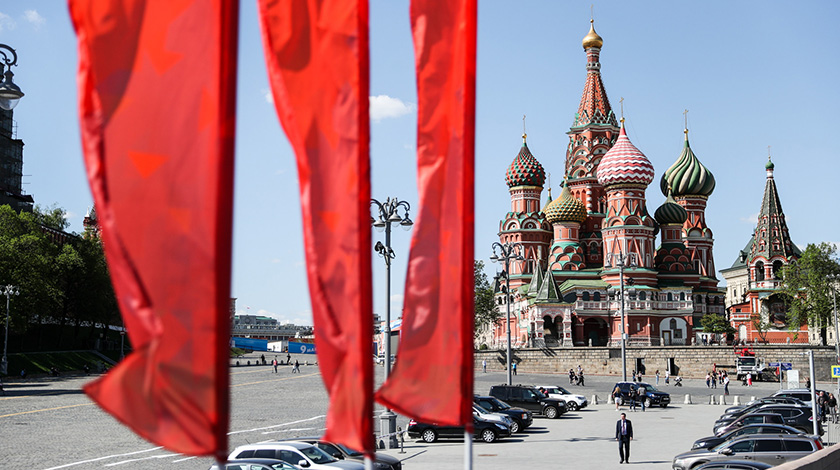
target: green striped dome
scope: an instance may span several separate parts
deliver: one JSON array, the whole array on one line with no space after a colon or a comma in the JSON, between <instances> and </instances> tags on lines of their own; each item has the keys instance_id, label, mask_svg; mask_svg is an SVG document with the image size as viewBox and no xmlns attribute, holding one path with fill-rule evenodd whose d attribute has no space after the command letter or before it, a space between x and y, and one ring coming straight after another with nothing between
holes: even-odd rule
<instances>
[{"instance_id":1,"label":"green striped dome","mask_svg":"<svg viewBox=\"0 0 840 470\"><path fill-rule=\"evenodd\" d=\"M655 219L660 225L673 224L678 224L682 225L687 219L687 211L677 203L669 192L665 202L656 210L654 215Z\"/></svg>"},{"instance_id":2,"label":"green striped dome","mask_svg":"<svg viewBox=\"0 0 840 470\"><path fill-rule=\"evenodd\" d=\"M573 196L566 185L564 187L560 196L545 207L543 211L549 223L566 222L572 222L583 223L587 216L586 209L582 202Z\"/></svg>"},{"instance_id":3,"label":"green striped dome","mask_svg":"<svg viewBox=\"0 0 840 470\"><path fill-rule=\"evenodd\" d=\"M660 181L660 188L663 195L667 195L667 190L670 185L674 197L697 195L709 197L715 189L715 180L712 174L699 160L693 152L690 147L686 130L686 138L684 148L678 159L663 175Z\"/></svg>"}]
</instances>

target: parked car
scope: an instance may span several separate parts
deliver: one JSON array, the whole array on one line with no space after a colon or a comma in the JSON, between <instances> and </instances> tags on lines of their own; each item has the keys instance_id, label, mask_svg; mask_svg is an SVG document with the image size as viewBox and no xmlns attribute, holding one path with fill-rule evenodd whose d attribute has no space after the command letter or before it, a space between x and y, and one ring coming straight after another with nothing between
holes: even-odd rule
<instances>
[{"instance_id":1,"label":"parked car","mask_svg":"<svg viewBox=\"0 0 840 470\"><path fill-rule=\"evenodd\" d=\"M235 459L227 462L224 467L224 470L299 470L299 468L286 462L275 459ZM209 470L219 470L219 467L214 463Z\"/></svg>"},{"instance_id":2,"label":"parked car","mask_svg":"<svg viewBox=\"0 0 840 470\"><path fill-rule=\"evenodd\" d=\"M473 415L484 420L503 424L509 428L510 428L512 433L514 432L513 428L514 424L513 420L508 415L499 413L495 413L485 409L473 402Z\"/></svg>"},{"instance_id":3,"label":"parked car","mask_svg":"<svg viewBox=\"0 0 840 470\"><path fill-rule=\"evenodd\" d=\"M749 424L785 424L782 416L776 413L752 413L740 417L729 423L714 427L713 432L716 436L722 435Z\"/></svg>"},{"instance_id":4,"label":"parked car","mask_svg":"<svg viewBox=\"0 0 840 470\"><path fill-rule=\"evenodd\" d=\"M272 442L242 445L238 447L230 454L229 459L264 458L281 460L309 470L334 470L338 469L351 470L364 470L364 465L360 462L339 460L310 444L291 441L293 442Z\"/></svg>"},{"instance_id":5,"label":"parked car","mask_svg":"<svg viewBox=\"0 0 840 470\"><path fill-rule=\"evenodd\" d=\"M555 398L547 398L537 389L532 386L520 385L495 385L490 388L490 395L511 405L523 408L529 410L535 414L542 415L548 418L557 418L567 411L566 401Z\"/></svg>"},{"instance_id":6,"label":"parked car","mask_svg":"<svg viewBox=\"0 0 840 470\"><path fill-rule=\"evenodd\" d=\"M464 434L464 428L456 426L444 426L435 424L423 423L411 420L407 428L408 435L412 438L419 438L429 443L435 442L439 438L463 438ZM495 442L498 438L511 436L510 429L502 424L473 417L474 437L488 443Z\"/></svg>"},{"instance_id":7,"label":"parked car","mask_svg":"<svg viewBox=\"0 0 840 470\"><path fill-rule=\"evenodd\" d=\"M568 409L571 411L576 411L588 407L588 402L585 396L571 393L566 389L560 386L538 385L536 388L545 390L546 395L550 398L558 398L565 401Z\"/></svg>"},{"instance_id":8,"label":"parked car","mask_svg":"<svg viewBox=\"0 0 840 470\"><path fill-rule=\"evenodd\" d=\"M629 403L630 390L637 390L641 387L644 387L645 391L644 403L646 407L651 407L657 405L663 408L667 407L671 400L670 395L666 392L659 390L651 384L643 382L618 382L611 388L610 394L618 386L621 392L617 399L620 405Z\"/></svg>"},{"instance_id":9,"label":"parked car","mask_svg":"<svg viewBox=\"0 0 840 470\"><path fill-rule=\"evenodd\" d=\"M711 462L695 467L695 470L722 470L726 469L743 470L765 470L774 466L762 462L758 462L750 460L726 460L724 461L719 461Z\"/></svg>"},{"instance_id":10,"label":"parked car","mask_svg":"<svg viewBox=\"0 0 840 470\"><path fill-rule=\"evenodd\" d=\"M783 396L772 396L755 399L743 405L733 406L726 409L724 414L731 413L759 403L763 404L776 403L782 403L799 405L804 404L801 400L793 397Z\"/></svg>"},{"instance_id":11,"label":"parked car","mask_svg":"<svg viewBox=\"0 0 840 470\"><path fill-rule=\"evenodd\" d=\"M506 403L492 396L474 396L474 403L494 413L502 413L508 415L513 421L510 432L515 433L525 429L531 425L533 421L533 413L523 408L516 407L512 407Z\"/></svg>"},{"instance_id":12,"label":"parked car","mask_svg":"<svg viewBox=\"0 0 840 470\"><path fill-rule=\"evenodd\" d=\"M739 412L739 416L734 416L726 415L718 420L715 424L716 429L734 421L737 417L755 413L773 413L780 414L783 418L785 424L799 429L807 433L813 430L812 410L809 406L771 403L769 404L760 404L751 408L744 409L746 411ZM817 432L821 435L823 432L821 423L817 422Z\"/></svg>"},{"instance_id":13,"label":"parked car","mask_svg":"<svg viewBox=\"0 0 840 470\"><path fill-rule=\"evenodd\" d=\"M796 389L786 389L775 392L772 396L777 397L792 397L798 399L808 406L811 406L811 393L810 389L804 388L800 388ZM818 389L814 392L818 395L822 391Z\"/></svg>"},{"instance_id":14,"label":"parked car","mask_svg":"<svg viewBox=\"0 0 840 470\"><path fill-rule=\"evenodd\" d=\"M713 461L720 461L736 459L750 460L769 464L774 466L806 456L822 448L822 444L811 436L780 435L766 434L743 435L711 449L703 449L686 452L675 456L672 466L673 470L695 470L703 464Z\"/></svg>"},{"instance_id":15,"label":"parked car","mask_svg":"<svg viewBox=\"0 0 840 470\"><path fill-rule=\"evenodd\" d=\"M362 452L349 448L341 444L325 441L317 437L301 437L303 438L285 439L277 442L301 442L313 445L333 457L339 460L347 460L364 462L364 455ZM402 470L402 464L399 459L390 455L382 453L375 453L374 458L373 466L375 470Z\"/></svg>"},{"instance_id":16,"label":"parked car","mask_svg":"<svg viewBox=\"0 0 840 470\"><path fill-rule=\"evenodd\" d=\"M800 435L805 434L800 430L787 425L771 424L752 424L738 428L720 436L709 436L701 438L695 441L691 450L706 449L714 447L724 442L746 434L783 434Z\"/></svg>"}]
</instances>

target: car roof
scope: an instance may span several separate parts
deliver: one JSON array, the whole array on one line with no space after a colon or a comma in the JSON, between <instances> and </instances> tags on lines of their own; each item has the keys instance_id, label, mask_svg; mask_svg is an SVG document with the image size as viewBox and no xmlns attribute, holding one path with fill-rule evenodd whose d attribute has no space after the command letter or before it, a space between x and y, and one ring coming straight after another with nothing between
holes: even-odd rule
<instances>
[{"instance_id":1,"label":"car roof","mask_svg":"<svg viewBox=\"0 0 840 470\"><path fill-rule=\"evenodd\" d=\"M312 444L296 441L272 441L266 442L240 445L234 450L267 449L292 448L296 450L300 450L312 447L314 446Z\"/></svg>"},{"instance_id":2,"label":"car roof","mask_svg":"<svg viewBox=\"0 0 840 470\"><path fill-rule=\"evenodd\" d=\"M779 429L784 429L789 430L796 431L797 434L805 434L800 430L784 424L774 423L752 423L739 428L739 430L747 429L755 427L771 427ZM773 434L771 433L764 433L767 434Z\"/></svg>"}]
</instances>

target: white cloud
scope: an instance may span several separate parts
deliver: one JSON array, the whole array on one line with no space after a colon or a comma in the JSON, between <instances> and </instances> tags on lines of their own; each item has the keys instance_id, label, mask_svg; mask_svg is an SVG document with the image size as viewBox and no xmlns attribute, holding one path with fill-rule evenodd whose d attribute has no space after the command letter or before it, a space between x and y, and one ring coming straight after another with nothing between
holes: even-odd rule
<instances>
[{"instance_id":1,"label":"white cloud","mask_svg":"<svg viewBox=\"0 0 840 470\"><path fill-rule=\"evenodd\" d=\"M386 95L370 96L370 116L373 121L377 122L384 119L401 117L414 111L417 105L409 103L405 103L399 99L390 97Z\"/></svg>"},{"instance_id":2,"label":"white cloud","mask_svg":"<svg viewBox=\"0 0 840 470\"><path fill-rule=\"evenodd\" d=\"M745 218L741 216L740 221L745 222L753 224L757 224L758 222L758 212L755 213Z\"/></svg>"},{"instance_id":3,"label":"white cloud","mask_svg":"<svg viewBox=\"0 0 840 470\"><path fill-rule=\"evenodd\" d=\"M15 29L17 23L8 15L0 12L0 32L11 30Z\"/></svg>"},{"instance_id":4,"label":"white cloud","mask_svg":"<svg viewBox=\"0 0 840 470\"><path fill-rule=\"evenodd\" d=\"M273 95L270 89L262 89L262 92L264 96L265 101L270 104L274 104Z\"/></svg>"},{"instance_id":5,"label":"white cloud","mask_svg":"<svg viewBox=\"0 0 840 470\"><path fill-rule=\"evenodd\" d=\"M404 299L404 295L402 294L393 294L391 297L391 302L392 304L397 303L402 304Z\"/></svg>"},{"instance_id":6,"label":"white cloud","mask_svg":"<svg viewBox=\"0 0 840 470\"><path fill-rule=\"evenodd\" d=\"M39 29L47 20L42 16L35 10L26 10L23 15L24 19L28 22L33 25L35 29Z\"/></svg>"},{"instance_id":7,"label":"white cloud","mask_svg":"<svg viewBox=\"0 0 840 470\"><path fill-rule=\"evenodd\" d=\"M66 211L64 215L64 219L70 221L68 220L74 219L77 217L76 213L71 211Z\"/></svg>"}]
</instances>

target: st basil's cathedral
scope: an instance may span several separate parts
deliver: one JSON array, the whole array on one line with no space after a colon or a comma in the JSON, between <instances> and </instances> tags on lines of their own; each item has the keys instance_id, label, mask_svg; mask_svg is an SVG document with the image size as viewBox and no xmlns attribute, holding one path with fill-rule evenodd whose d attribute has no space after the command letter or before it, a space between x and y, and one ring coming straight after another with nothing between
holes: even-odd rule
<instances>
[{"instance_id":1,"label":"st basil's cathedral","mask_svg":"<svg viewBox=\"0 0 840 470\"><path fill-rule=\"evenodd\" d=\"M621 342L621 268L623 262L624 303L628 344L641 346L691 344L702 316L709 313L724 314L724 291L718 287L713 255L713 235L704 218L707 201L715 189L715 178L691 150L686 129L684 145L675 162L661 175L659 188L667 200L650 215L646 203L645 191L655 178L654 168L642 151L633 145L625 130L624 119L617 120L602 82L599 58L603 42L592 24L582 43L586 56L586 79L580 104L570 128L561 195L554 200L548 187L548 202L542 206L542 194L546 181L546 170L531 151L524 134L521 149L505 173L512 206L499 225L500 243L520 244L523 260L510 262L509 272L510 293L505 293L504 282L496 282L496 307L503 313L501 321L480 340L495 348L506 342L508 327L516 347L614 346ZM510 302L511 322L505 320L506 302Z\"/></svg>"}]
</instances>

